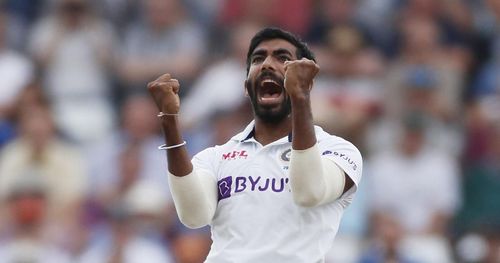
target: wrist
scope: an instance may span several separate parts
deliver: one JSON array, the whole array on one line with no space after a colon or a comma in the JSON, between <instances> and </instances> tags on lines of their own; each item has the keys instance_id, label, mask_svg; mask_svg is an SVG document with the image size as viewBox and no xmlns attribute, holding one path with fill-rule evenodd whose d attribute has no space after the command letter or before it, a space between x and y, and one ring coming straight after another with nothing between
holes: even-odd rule
<instances>
[{"instance_id":1,"label":"wrist","mask_svg":"<svg viewBox=\"0 0 500 263\"><path fill-rule=\"evenodd\" d=\"M177 125L178 123L178 115L166 115L168 116L163 116L160 118L160 122L163 126L168 125L168 126Z\"/></svg>"},{"instance_id":2,"label":"wrist","mask_svg":"<svg viewBox=\"0 0 500 263\"><path fill-rule=\"evenodd\" d=\"M297 97L299 98L308 97L309 94L311 90L312 85L310 83L302 82L301 83L300 81L293 84L290 83L286 89L289 93L290 97Z\"/></svg>"},{"instance_id":3,"label":"wrist","mask_svg":"<svg viewBox=\"0 0 500 263\"><path fill-rule=\"evenodd\" d=\"M178 113L167 113L162 111L158 113L157 116L158 117L160 118L170 116L178 116Z\"/></svg>"},{"instance_id":4,"label":"wrist","mask_svg":"<svg viewBox=\"0 0 500 263\"><path fill-rule=\"evenodd\" d=\"M291 94L290 95L290 99L292 103L293 104L298 103L302 104L310 101L310 95L309 91L302 91Z\"/></svg>"}]
</instances>

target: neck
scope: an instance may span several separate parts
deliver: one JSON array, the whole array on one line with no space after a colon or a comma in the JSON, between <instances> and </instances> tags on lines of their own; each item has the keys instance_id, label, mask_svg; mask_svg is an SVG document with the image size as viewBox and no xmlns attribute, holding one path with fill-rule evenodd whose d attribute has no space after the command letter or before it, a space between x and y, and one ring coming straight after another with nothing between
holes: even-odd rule
<instances>
[{"instance_id":1,"label":"neck","mask_svg":"<svg viewBox=\"0 0 500 263\"><path fill-rule=\"evenodd\" d=\"M259 119L260 118L255 118L255 139L263 145L266 145L277 140L286 136L290 133L292 129L290 116L285 118L285 119L279 122L275 123L271 123L265 122Z\"/></svg>"}]
</instances>

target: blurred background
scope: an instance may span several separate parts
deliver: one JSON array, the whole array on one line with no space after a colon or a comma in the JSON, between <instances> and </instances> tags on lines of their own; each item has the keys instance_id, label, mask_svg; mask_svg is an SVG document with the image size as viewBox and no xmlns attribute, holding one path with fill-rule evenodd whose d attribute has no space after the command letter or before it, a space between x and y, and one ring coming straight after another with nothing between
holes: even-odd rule
<instances>
[{"instance_id":1,"label":"blurred background","mask_svg":"<svg viewBox=\"0 0 500 263\"><path fill-rule=\"evenodd\" d=\"M331 263L420 262L424 263L471 262L500 263L500 0L100 0L1 0L0 12L0 262L131 262L202 262L210 246L209 229L188 230L178 222L167 184L165 154L155 148L163 142L155 108L146 91L146 83L168 71L181 82L181 120L191 155L209 146L223 143L251 121L251 109L244 95L245 57L250 38L263 26L275 25L295 33L310 44L321 67L312 95L315 121L329 132L350 140L362 151L365 163L363 180L353 205L346 212L333 248L326 259Z\"/></svg>"}]
</instances>

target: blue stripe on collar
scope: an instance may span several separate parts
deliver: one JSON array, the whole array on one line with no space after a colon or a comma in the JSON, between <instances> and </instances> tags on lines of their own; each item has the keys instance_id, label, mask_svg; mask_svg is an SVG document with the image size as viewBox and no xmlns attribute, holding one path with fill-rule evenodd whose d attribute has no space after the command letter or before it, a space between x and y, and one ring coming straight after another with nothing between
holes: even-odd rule
<instances>
[{"instance_id":1,"label":"blue stripe on collar","mask_svg":"<svg viewBox=\"0 0 500 263\"><path fill-rule=\"evenodd\" d=\"M255 133L255 126L246 137L242 140L241 141L241 142L245 142L245 141L254 137Z\"/></svg>"}]
</instances>

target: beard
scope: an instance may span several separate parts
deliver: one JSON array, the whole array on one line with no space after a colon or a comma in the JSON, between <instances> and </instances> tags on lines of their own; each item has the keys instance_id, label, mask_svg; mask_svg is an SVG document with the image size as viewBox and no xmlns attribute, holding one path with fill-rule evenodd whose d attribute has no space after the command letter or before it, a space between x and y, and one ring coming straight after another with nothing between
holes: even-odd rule
<instances>
[{"instance_id":1,"label":"beard","mask_svg":"<svg viewBox=\"0 0 500 263\"><path fill-rule=\"evenodd\" d=\"M256 86L261 84L255 84L252 80L248 79L245 86L249 96L255 116L264 122L267 123L273 124L281 122L289 116L291 112L291 102L289 96L285 93L284 99L278 107L274 106L271 107L258 104L257 91L260 87ZM256 83L261 83L261 80L265 77L271 77L281 85L283 89L283 92L285 92L283 85L283 80L278 78L271 73L267 74L265 72L256 78Z\"/></svg>"}]
</instances>

